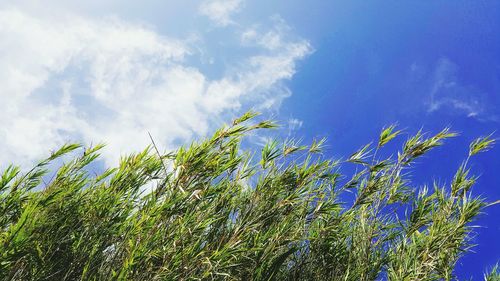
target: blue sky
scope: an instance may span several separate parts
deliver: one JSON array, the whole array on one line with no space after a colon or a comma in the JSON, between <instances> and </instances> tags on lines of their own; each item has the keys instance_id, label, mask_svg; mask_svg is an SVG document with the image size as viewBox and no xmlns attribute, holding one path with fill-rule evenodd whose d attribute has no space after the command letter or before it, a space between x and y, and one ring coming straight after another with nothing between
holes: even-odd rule
<instances>
[{"instance_id":1,"label":"blue sky","mask_svg":"<svg viewBox=\"0 0 500 281\"><path fill-rule=\"evenodd\" d=\"M278 118L285 125L281 132L310 139L316 136L328 136L332 158L347 154L375 138L382 127L396 122L410 133L419 130L437 131L448 125L462 135L448 142L445 148L434 151L418 165L413 177L417 184L429 183L429 179L449 180L465 155L468 143L476 137L498 130L500 119L500 1L310 1L216 0L200 1L182 0L109 1L5 0L0 3L0 121L0 168L12 161L27 165L66 141L103 142L109 143L104 156L108 166L117 162L117 155L142 148L149 143L148 131L152 133L164 149L173 149L184 141L205 135L231 117L252 108ZM462 278L473 277L479 281L485 268L500 260L500 206L487 209L488 214L480 217L476 252L461 259L457 273ZM473 160L473 170L481 175L475 191L491 201L500 200L500 147Z\"/></svg>"}]
</instances>

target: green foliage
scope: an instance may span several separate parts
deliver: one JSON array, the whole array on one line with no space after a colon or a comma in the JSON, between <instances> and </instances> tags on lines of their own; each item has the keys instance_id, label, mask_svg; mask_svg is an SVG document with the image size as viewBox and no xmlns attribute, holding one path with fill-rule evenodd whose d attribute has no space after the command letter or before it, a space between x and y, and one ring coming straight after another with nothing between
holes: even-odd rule
<instances>
[{"instance_id":1,"label":"green foliage","mask_svg":"<svg viewBox=\"0 0 500 281\"><path fill-rule=\"evenodd\" d=\"M195 143L168 154L161 154L155 145L139 153L123 157L118 167L106 170L95 176L88 167L98 159L102 145L84 149L74 144L67 144L24 174L16 166L9 166L0 177L0 279L5 280L379 280L454 280L453 269L459 258L471 249L472 223L485 205L483 199L472 196L471 189L476 179L464 161L449 186L435 185L431 188L414 186L407 175L413 161L455 134L446 129L431 137L419 132L407 140L396 158L380 159L381 148L402 133L393 126L383 129L376 147L366 145L345 160L328 160L322 153L325 141L321 139L306 147L293 139L284 142L270 141L258 154L240 149L242 138L255 130L276 127L272 121L252 122L258 114L249 112L203 141ZM471 143L470 156L490 148L494 141L487 137ZM54 171L47 170L48 164L75 150L80 153ZM344 165L354 165L358 167L351 177L339 174ZM498 280L498 271L495 267L485 280ZM44 184L49 172L55 175ZM353 191L356 198L349 199Z\"/></svg>"},{"instance_id":2,"label":"green foliage","mask_svg":"<svg viewBox=\"0 0 500 281\"><path fill-rule=\"evenodd\" d=\"M394 131L396 127L394 126L396 125L391 125L382 131L379 138L378 147L382 147L383 146L396 137L401 133L401 130Z\"/></svg>"},{"instance_id":3,"label":"green foliage","mask_svg":"<svg viewBox=\"0 0 500 281\"><path fill-rule=\"evenodd\" d=\"M496 264L491 270L490 272L486 273L484 277L485 281L500 281L500 268Z\"/></svg>"},{"instance_id":4,"label":"green foliage","mask_svg":"<svg viewBox=\"0 0 500 281\"><path fill-rule=\"evenodd\" d=\"M471 156L481 152L489 150L495 143L497 139L493 139L491 138L492 134L487 136L478 138L471 143L470 146L469 155Z\"/></svg>"}]
</instances>

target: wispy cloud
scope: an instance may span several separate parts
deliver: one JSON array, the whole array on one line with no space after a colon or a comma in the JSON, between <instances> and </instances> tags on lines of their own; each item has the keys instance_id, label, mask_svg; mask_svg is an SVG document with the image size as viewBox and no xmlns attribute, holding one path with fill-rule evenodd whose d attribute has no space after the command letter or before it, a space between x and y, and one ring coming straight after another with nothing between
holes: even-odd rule
<instances>
[{"instance_id":1,"label":"wispy cloud","mask_svg":"<svg viewBox=\"0 0 500 281\"><path fill-rule=\"evenodd\" d=\"M488 111L487 95L478 89L472 86L461 83L457 77L459 68L455 63L445 58L443 58L438 61L433 73L428 108L428 112L434 112L440 110L447 110L452 113L457 114L463 114L467 116L481 121L490 120L494 120L497 118ZM416 65L412 65L412 71L416 71Z\"/></svg>"},{"instance_id":2,"label":"wispy cloud","mask_svg":"<svg viewBox=\"0 0 500 281\"><path fill-rule=\"evenodd\" d=\"M203 15L207 16L209 18L217 24L221 26L226 26L235 22L231 18L232 15L240 10L243 2L242 0L206 0L201 4L199 8L199 12Z\"/></svg>"},{"instance_id":3,"label":"wispy cloud","mask_svg":"<svg viewBox=\"0 0 500 281\"><path fill-rule=\"evenodd\" d=\"M291 93L283 82L292 77L296 70L296 62L309 54L312 50L306 40L288 38L284 29L271 28L280 39L272 49L261 47L242 60L231 64L231 70L221 77L214 78L188 62L188 58L195 55L196 43L163 36L149 27L129 23L116 18L106 19L92 19L73 15L64 19L46 17L42 18L14 9L0 10L0 80L2 87L0 94L0 166L12 162L27 164L67 141L82 141L87 143L104 141L109 145L103 154L108 164L115 163L120 154L143 148L150 142L147 132L151 133L162 147L168 149L174 148L177 142L207 133L223 115L240 110L243 105L261 109L277 107Z\"/></svg>"},{"instance_id":4,"label":"wispy cloud","mask_svg":"<svg viewBox=\"0 0 500 281\"><path fill-rule=\"evenodd\" d=\"M303 121L299 119L295 118L292 118L288 119L288 137L291 137L295 131L299 130L303 125Z\"/></svg>"}]
</instances>

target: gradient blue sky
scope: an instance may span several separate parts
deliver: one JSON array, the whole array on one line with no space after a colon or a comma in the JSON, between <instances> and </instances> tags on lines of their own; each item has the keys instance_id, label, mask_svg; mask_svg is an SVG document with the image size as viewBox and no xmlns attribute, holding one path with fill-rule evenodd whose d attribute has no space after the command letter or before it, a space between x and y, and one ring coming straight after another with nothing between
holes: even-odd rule
<instances>
[{"instance_id":1,"label":"gradient blue sky","mask_svg":"<svg viewBox=\"0 0 500 281\"><path fill-rule=\"evenodd\" d=\"M500 1L346 1L182 0L107 1L3 0L0 4L0 123L0 168L14 160L25 166L43 156L48 148L54 148L67 141L104 142L109 144L104 156L108 165L115 163L119 154L140 149L149 143L148 131L152 133L164 149L173 149L181 142L205 135L229 118L251 108L276 117L285 125L280 133L310 139L316 136L328 136L332 158L347 154L377 136L382 126L396 122L410 133L422 128L434 132L448 125L461 133L460 137L449 141L446 148L434 151L418 165L413 177L417 184L429 183L429 179L449 180L465 155L468 143L476 137L498 130L500 119ZM476 252L461 259L457 273L461 279L471 277L480 281L484 269L500 260L500 205L488 209L479 221ZM492 201L500 199L500 147L473 160L473 170L481 175L475 191Z\"/></svg>"}]
</instances>

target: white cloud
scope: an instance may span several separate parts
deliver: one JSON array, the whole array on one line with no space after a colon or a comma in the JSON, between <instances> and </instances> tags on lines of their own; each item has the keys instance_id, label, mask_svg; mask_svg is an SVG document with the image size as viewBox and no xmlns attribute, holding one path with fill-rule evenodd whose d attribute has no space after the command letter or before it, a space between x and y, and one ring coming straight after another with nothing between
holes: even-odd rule
<instances>
[{"instance_id":1,"label":"white cloud","mask_svg":"<svg viewBox=\"0 0 500 281\"><path fill-rule=\"evenodd\" d=\"M103 141L109 145L103 153L108 164L114 164L121 154L142 149L151 142L146 132L151 132L156 142L166 149L173 149L178 141L206 134L222 116L246 106L263 109L276 107L291 93L283 83L295 74L296 62L310 53L311 49L307 41L284 39L285 35L273 30L280 38L272 49L268 48L249 56L240 63L234 65L229 74L217 79L209 79L207 74L188 63L186 58L193 56L192 50L197 48L186 41L166 37L145 26L128 23L116 18L94 19L75 16L64 18L37 17L15 9L0 10L0 81L0 166L13 162L25 165L47 154L49 149L53 149L68 141L82 141L88 144Z\"/></svg>"},{"instance_id":2,"label":"white cloud","mask_svg":"<svg viewBox=\"0 0 500 281\"><path fill-rule=\"evenodd\" d=\"M221 26L226 26L235 22L231 18L232 14L239 11L243 2L242 0L206 0L200 5L199 10L201 14L206 16L217 24Z\"/></svg>"},{"instance_id":3,"label":"white cloud","mask_svg":"<svg viewBox=\"0 0 500 281\"><path fill-rule=\"evenodd\" d=\"M298 130L303 126L303 121L299 119L295 118L292 118L288 119L288 137L292 136L293 133Z\"/></svg>"},{"instance_id":4,"label":"white cloud","mask_svg":"<svg viewBox=\"0 0 500 281\"><path fill-rule=\"evenodd\" d=\"M290 131L296 130L301 128L303 124L303 121L295 118L290 118L288 121L288 126Z\"/></svg>"},{"instance_id":5,"label":"white cloud","mask_svg":"<svg viewBox=\"0 0 500 281\"><path fill-rule=\"evenodd\" d=\"M468 117L475 118L481 121L490 120L494 120L497 118L489 113L485 94L475 87L468 85L464 85L458 80L457 76L459 69L457 65L446 58L442 58L438 62L433 74L430 95L430 100L427 111L432 112L440 110L447 110L453 113L465 114ZM416 66L412 64L412 71L416 71Z\"/></svg>"},{"instance_id":6,"label":"white cloud","mask_svg":"<svg viewBox=\"0 0 500 281\"><path fill-rule=\"evenodd\" d=\"M255 25L247 29L241 34L240 39L243 45L253 45L257 46L262 47L269 50L275 50L283 47L284 44L290 39L285 37L291 34L290 28L281 17L276 15L271 18L272 25L270 29L269 27L264 28L261 26Z\"/></svg>"}]
</instances>

